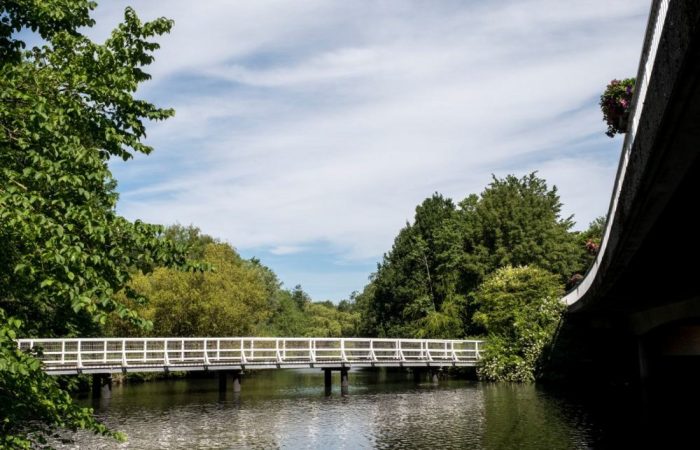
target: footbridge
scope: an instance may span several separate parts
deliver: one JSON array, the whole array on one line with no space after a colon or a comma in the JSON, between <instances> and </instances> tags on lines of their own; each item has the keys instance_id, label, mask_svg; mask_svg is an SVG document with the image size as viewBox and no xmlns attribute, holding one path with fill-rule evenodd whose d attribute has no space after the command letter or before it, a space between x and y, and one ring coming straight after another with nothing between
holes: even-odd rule
<instances>
[{"instance_id":1,"label":"footbridge","mask_svg":"<svg viewBox=\"0 0 700 450\"><path fill-rule=\"evenodd\" d=\"M94 374L93 388L111 389L111 374L133 372L206 371L220 371L220 389L225 389L227 377L232 376L234 393L240 391L242 372L248 369L285 369L316 368L324 370L326 394L331 394L331 371L340 371L342 392L347 394L348 372L351 368L374 367L411 367L417 379L424 373L430 373L433 380L437 381L437 371L445 367L467 367L476 366L484 341L474 340L397 339L355 338L259 337L192 337L188 338L84 338L50 339L19 339L19 349L36 351L46 373L53 375Z\"/></svg>"},{"instance_id":2,"label":"footbridge","mask_svg":"<svg viewBox=\"0 0 700 450\"><path fill-rule=\"evenodd\" d=\"M699 268L700 236L694 215L700 194L700 3L696 0L653 0L651 7L628 124L610 203L606 228L597 259L581 283L563 299L568 306L566 326L559 341L560 355L578 362L568 374L589 377L593 371L605 377L614 372L636 372L644 379L653 373L662 374L671 373L670 367L680 365L674 376L689 377L700 370L700 285L696 282Z\"/></svg>"}]
</instances>

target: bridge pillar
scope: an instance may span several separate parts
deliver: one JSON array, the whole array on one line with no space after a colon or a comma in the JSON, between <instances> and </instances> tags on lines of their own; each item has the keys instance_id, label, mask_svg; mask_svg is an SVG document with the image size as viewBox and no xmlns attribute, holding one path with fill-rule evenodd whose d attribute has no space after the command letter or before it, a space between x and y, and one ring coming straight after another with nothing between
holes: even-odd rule
<instances>
[{"instance_id":1,"label":"bridge pillar","mask_svg":"<svg viewBox=\"0 0 700 450\"><path fill-rule=\"evenodd\" d=\"M92 379L92 392L93 398L104 398L106 399L111 398L112 378L111 374L93 374Z\"/></svg>"},{"instance_id":2,"label":"bridge pillar","mask_svg":"<svg viewBox=\"0 0 700 450\"><path fill-rule=\"evenodd\" d=\"M241 387L242 375L241 371L236 370L232 372L233 378L233 392L236 393L240 393L241 391Z\"/></svg>"},{"instance_id":3,"label":"bridge pillar","mask_svg":"<svg viewBox=\"0 0 700 450\"><path fill-rule=\"evenodd\" d=\"M431 380L433 384L438 384L439 382L439 373L438 369L434 368L432 368L430 372L431 376Z\"/></svg>"},{"instance_id":4,"label":"bridge pillar","mask_svg":"<svg viewBox=\"0 0 700 450\"><path fill-rule=\"evenodd\" d=\"M331 395L332 387L332 373L331 369L323 369L324 373L324 392L325 396L329 396Z\"/></svg>"},{"instance_id":5,"label":"bridge pillar","mask_svg":"<svg viewBox=\"0 0 700 450\"><path fill-rule=\"evenodd\" d=\"M341 374L341 395L344 396L348 395L349 391L349 384L348 369L344 368L340 370Z\"/></svg>"}]
</instances>

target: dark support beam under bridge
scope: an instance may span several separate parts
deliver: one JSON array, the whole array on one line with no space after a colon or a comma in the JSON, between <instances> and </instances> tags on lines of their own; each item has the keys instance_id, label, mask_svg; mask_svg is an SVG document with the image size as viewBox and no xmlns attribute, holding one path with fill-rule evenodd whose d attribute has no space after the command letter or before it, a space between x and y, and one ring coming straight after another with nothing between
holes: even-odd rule
<instances>
[{"instance_id":1,"label":"dark support beam under bridge","mask_svg":"<svg viewBox=\"0 0 700 450\"><path fill-rule=\"evenodd\" d=\"M340 371L341 387L341 396L347 396L349 392L349 374L348 376L349 369L345 367L339 368L326 368L322 369L324 372L324 393L326 396L330 396L332 391L332 371Z\"/></svg>"}]
</instances>

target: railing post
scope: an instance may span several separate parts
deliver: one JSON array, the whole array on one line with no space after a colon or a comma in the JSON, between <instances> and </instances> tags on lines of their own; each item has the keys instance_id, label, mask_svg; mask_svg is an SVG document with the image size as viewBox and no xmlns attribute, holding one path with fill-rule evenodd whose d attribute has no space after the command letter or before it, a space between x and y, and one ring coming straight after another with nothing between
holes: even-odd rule
<instances>
[{"instance_id":1,"label":"railing post","mask_svg":"<svg viewBox=\"0 0 700 450\"><path fill-rule=\"evenodd\" d=\"M217 339L216 344L216 356L217 362L220 362L220 339Z\"/></svg>"},{"instance_id":2,"label":"railing post","mask_svg":"<svg viewBox=\"0 0 700 450\"><path fill-rule=\"evenodd\" d=\"M103 364L106 364L107 362L107 340L103 341Z\"/></svg>"},{"instance_id":3,"label":"railing post","mask_svg":"<svg viewBox=\"0 0 700 450\"><path fill-rule=\"evenodd\" d=\"M343 362L347 362L347 359L345 351L345 339L341 338L340 341L341 359Z\"/></svg>"},{"instance_id":4,"label":"railing post","mask_svg":"<svg viewBox=\"0 0 700 450\"><path fill-rule=\"evenodd\" d=\"M247 359L245 355L244 340L245 339L241 339L240 344L240 348L241 364L245 364L247 363Z\"/></svg>"},{"instance_id":5,"label":"railing post","mask_svg":"<svg viewBox=\"0 0 700 450\"><path fill-rule=\"evenodd\" d=\"M65 340L62 340L61 345L61 364L64 365L65 363Z\"/></svg>"},{"instance_id":6,"label":"railing post","mask_svg":"<svg viewBox=\"0 0 700 450\"><path fill-rule=\"evenodd\" d=\"M144 339L143 342L143 363L145 364L147 360L147 343L148 341Z\"/></svg>"},{"instance_id":7,"label":"railing post","mask_svg":"<svg viewBox=\"0 0 700 450\"><path fill-rule=\"evenodd\" d=\"M309 338L309 356L312 363L316 363L315 345L315 341L313 338Z\"/></svg>"},{"instance_id":8,"label":"railing post","mask_svg":"<svg viewBox=\"0 0 700 450\"><path fill-rule=\"evenodd\" d=\"M203 358L204 364L208 366L210 363L209 364L208 351L208 340L206 339L204 339L203 348Z\"/></svg>"},{"instance_id":9,"label":"railing post","mask_svg":"<svg viewBox=\"0 0 700 450\"><path fill-rule=\"evenodd\" d=\"M275 347L276 359L279 364L280 362L281 364L282 360L279 347L279 339L276 339L275 342Z\"/></svg>"},{"instance_id":10,"label":"railing post","mask_svg":"<svg viewBox=\"0 0 700 450\"><path fill-rule=\"evenodd\" d=\"M455 350L454 345L454 341L452 341L450 342L452 354L452 359L453 361L457 361L458 359Z\"/></svg>"},{"instance_id":11,"label":"railing post","mask_svg":"<svg viewBox=\"0 0 700 450\"><path fill-rule=\"evenodd\" d=\"M123 338L122 343L121 349L122 357L122 367L126 367L128 366L126 354L126 342Z\"/></svg>"},{"instance_id":12,"label":"railing post","mask_svg":"<svg viewBox=\"0 0 700 450\"><path fill-rule=\"evenodd\" d=\"M402 346L402 341L399 339L397 343L398 353L400 357L400 361L405 361L405 357L403 353Z\"/></svg>"},{"instance_id":13,"label":"railing post","mask_svg":"<svg viewBox=\"0 0 700 450\"><path fill-rule=\"evenodd\" d=\"M83 368L82 359L82 354L81 356L82 350L82 345L81 347L82 342L83 341L79 340L77 342L77 367L79 368Z\"/></svg>"},{"instance_id":14,"label":"railing post","mask_svg":"<svg viewBox=\"0 0 700 450\"><path fill-rule=\"evenodd\" d=\"M373 362L377 362L377 357L374 351L373 343L373 339L370 339L370 357Z\"/></svg>"},{"instance_id":15,"label":"railing post","mask_svg":"<svg viewBox=\"0 0 700 450\"><path fill-rule=\"evenodd\" d=\"M164 365L166 366L170 366L169 355L168 343L169 343L168 339L165 339L164 342Z\"/></svg>"}]
</instances>

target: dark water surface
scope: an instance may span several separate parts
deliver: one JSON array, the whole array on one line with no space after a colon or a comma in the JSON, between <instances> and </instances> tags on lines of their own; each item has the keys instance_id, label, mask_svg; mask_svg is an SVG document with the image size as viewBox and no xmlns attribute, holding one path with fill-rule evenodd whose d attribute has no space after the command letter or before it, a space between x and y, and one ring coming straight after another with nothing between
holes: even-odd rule
<instances>
[{"instance_id":1,"label":"dark water surface","mask_svg":"<svg viewBox=\"0 0 700 450\"><path fill-rule=\"evenodd\" d=\"M438 387L426 381L417 385L406 373L350 371L350 396L340 397L338 373L334 373L334 391L331 397L323 397L323 373L319 370L270 370L244 376L242 393L238 396L228 391L223 397L218 393L218 379L179 379L114 386L111 399L94 402L89 398L80 401L97 407L97 413L111 428L126 432L130 440L123 444L84 433L78 435L74 443L64 448L95 449L118 449L321 448L426 448L541 449L624 448L633 443L630 436L640 430L628 404L589 402L587 396L565 395L529 385L488 384L459 380L441 380Z\"/></svg>"}]
</instances>

